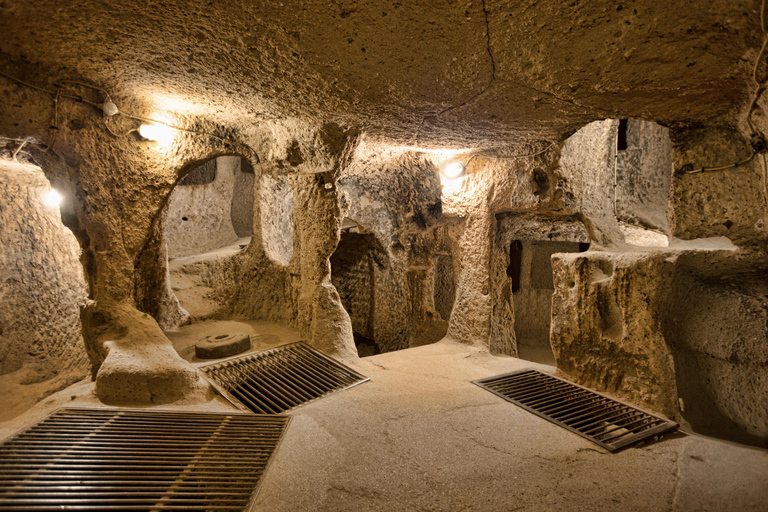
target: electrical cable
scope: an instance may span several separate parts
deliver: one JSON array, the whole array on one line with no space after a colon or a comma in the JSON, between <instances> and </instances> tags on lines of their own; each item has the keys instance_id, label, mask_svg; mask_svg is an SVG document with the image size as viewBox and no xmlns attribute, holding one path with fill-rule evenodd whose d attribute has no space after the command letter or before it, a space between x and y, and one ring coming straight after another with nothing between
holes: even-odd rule
<instances>
[{"instance_id":1,"label":"electrical cable","mask_svg":"<svg viewBox=\"0 0 768 512\"><path fill-rule=\"evenodd\" d=\"M549 146L538 152L530 154L522 155L515 155L503 157L501 156L494 156L488 155L481 151L471 156L464 165L465 168L469 166L470 162L477 157L481 157L489 159L500 160L507 160L509 161L521 159L538 156L546 152L554 146L557 142L552 142Z\"/></svg>"},{"instance_id":2,"label":"electrical cable","mask_svg":"<svg viewBox=\"0 0 768 512\"><path fill-rule=\"evenodd\" d=\"M16 161L16 158L18 154L25 145L26 145L27 141L25 139L14 152L12 156L13 161Z\"/></svg>"},{"instance_id":3,"label":"electrical cable","mask_svg":"<svg viewBox=\"0 0 768 512\"><path fill-rule=\"evenodd\" d=\"M758 132L753 123L751 118L761 94L766 88L766 80L760 81L758 77L759 68L768 47L768 26L766 26L766 8L768 0L762 0L760 11L760 20L761 30L763 34L763 42L754 63L752 77L754 83L756 87L752 95L746 115L746 119L750 132L752 147L752 154L747 158L741 161L728 165L716 167L703 167L698 169L684 170L682 174L695 174L705 172L725 170L729 169L736 168L752 161L756 155L761 154L765 152L765 142L762 134ZM765 158L762 159L763 166L764 186L766 199L768 200L768 171L766 171ZM691 167L691 163L683 167L683 169L687 167Z\"/></svg>"},{"instance_id":4,"label":"electrical cable","mask_svg":"<svg viewBox=\"0 0 768 512\"><path fill-rule=\"evenodd\" d=\"M752 113L762 92L765 88L765 82L759 81L757 76L759 65L768 45L768 27L766 27L766 6L767 0L762 0L760 17L761 29L764 35L763 43L756 59L753 71L752 77L755 84L757 86L753 94L747 113L747 123L752 134L757 133L751 120Z\"/></svg>"},{"instance_id":5,"label":"electrical cable","mask_svg":"<svg viewBox=\"0 0 768 512\"><path fill-rule=\"evenodd\" d=\"M57 87L63 87L64 84L68 84L77 85L99 91L106 95L109 99L109 93L104 89L98 86L82 82L71 80L59 80L56 84Z\"/></svg>"},{"instance_id":6,"label":"electrical cable","mask_svg":"<svg viewBox=\"0 0 768 512\"><path fill-rule=\"evenodd\" d=\"M718 167L704 168L704 167L697 169L686 171L685 174L694 174L704 172L717 171L729 169L738 167L749 162L754 159L757 153L753 152L749 157L739 162L728 165Z\"/></svg>"},{"instance_id":7,"label":"electrical cable","mask_svg":"<svg viewBox=\"0 0 768 512\"><path fill-rule=\"evenodd\" d=\"M141 122L161 124L175 130L183 132L211 137L223 143L247 148L258 160L258 155L251 147L244 143L224 138L209 132L184 128L159 120L134 115L119 109L111 116L107 115L104 108L105 102L111 102L111 96L104 88L90 84L73 80L61 80L56 83L57 90L53 91L22 80L0 70L0 75L14 82L44 93L54 96L54 123L52 127L55 131L51 144L46 145L51 148L58 132L58 101L60 97L87 104L104 112L107 119L116 115L120 115ZM64 84L70 84L88 88L102 92L105 96L105 100L101 104L89 101L80 96L71 95L62 93L58 88L63 88ZM114 137L124 137L138 130L132 129L122 135L114 132L105 119L105 127Z\"/></svg>"},{"instance_id":8,"label":"electrical cable","mask_svg":"<svg viewBox=\"0 0 768 512\"><path fill-rule=\"evenodd\" d=\"M0 71L0 75L20 84L45 93L55 97L59 93L56 91L52 91L35 85L17 78L2 71ZM85 99L81 96L66 94L59 94L60 97L72 100L80 103L84 103L95 107L101 110L102 105L90 101Z\"/></svg>"},{"instance_id":9,"label":"electrical cable","mask_svg":"<svg viewBox=\"0 0 768 512\"><path fill-rule=\"evenodd\" d=\"M104 121L105 125L105 126L110 133L112 135L117 138L123 138L128 136L129 134L137 131L138 130L134 128L129 130L122 134L117 133L112 129L110 125L110 121L112 120L112 117L106 117Z\"/></svg>"}]
</instances>

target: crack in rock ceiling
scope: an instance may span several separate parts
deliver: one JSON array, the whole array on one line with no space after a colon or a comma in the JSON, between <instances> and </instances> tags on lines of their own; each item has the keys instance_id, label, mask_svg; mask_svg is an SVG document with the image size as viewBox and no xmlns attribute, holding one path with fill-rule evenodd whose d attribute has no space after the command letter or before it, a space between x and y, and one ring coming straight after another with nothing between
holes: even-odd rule
<instances>
[{"instance_id":1,"label":"crack in rock ceiling","mask_svg":"<svg viewBox=\"0 0 768 512\"><path fill-rule=\"evenodd\" d=\"M668 123L713 123L734 120L736 108L746 102L751 63L761 42L758 1L714 0L703 5L692 2L599 0L564 2L478 0L455 2L360 1L356 2L194 2L190 0L121 2L40 0L35 2L0 1L0 60L4 71L46 86L62 78L78 78L102 85L119 97L138 103L147 112L160 109L242 130L255 123L290 117L357 126L373 135L408 145L452 147L560 138L593 119L636 117Z\"/></svg>"}]
</instances>

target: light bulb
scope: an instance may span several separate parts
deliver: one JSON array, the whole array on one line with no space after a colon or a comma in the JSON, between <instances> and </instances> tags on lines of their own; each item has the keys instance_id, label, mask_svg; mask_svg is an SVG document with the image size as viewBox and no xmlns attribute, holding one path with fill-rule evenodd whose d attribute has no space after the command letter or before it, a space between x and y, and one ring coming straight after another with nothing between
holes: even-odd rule
<instances>
[{"instance_id":1,"label":"light bulb","mask_svg":"<svg viewBox=\"0 0 768 512\"><path fill-rule=\"evenodd\" d=\"M62 197L57 190L52 189L44 195L44 200L45 204L52 207L59 206L62 200Z\"/></svg>"},{"instance_id":2,"label":"light bulb","mask_svg":"<svg viewBox=\"0 0 768 512\"><path fill-rule=\"evenodd\" d=\"M118 112L118 108L112 100L107 99L102 105L102 109L105 115L109 117L116 115Z\"/></svg>"},{"instance_id":3,"label":"light bulb","mask_svg":"<svg viewBox=\"0 0 768 512\"><path fill-rule=\"evenodd\" d=\"M460 177L464 174L465 170L464 165L460 162L454 162L446 165L443 169L442 173L445 178L450 179L455 179Z\"/></svg>"},{"instance_id":4,"label":"light bulb","mask_svg":"<svg viewBox=\"0 0 768 512\"><path fill-rule=\"evenodd\" d=\"M165 125L154 123L147 124L142 124L139 128L139 133L142 138L153 141L156 141L162 145L167 145L172 141L174 136L173 129Z\"/></svg>"}]
</instances>

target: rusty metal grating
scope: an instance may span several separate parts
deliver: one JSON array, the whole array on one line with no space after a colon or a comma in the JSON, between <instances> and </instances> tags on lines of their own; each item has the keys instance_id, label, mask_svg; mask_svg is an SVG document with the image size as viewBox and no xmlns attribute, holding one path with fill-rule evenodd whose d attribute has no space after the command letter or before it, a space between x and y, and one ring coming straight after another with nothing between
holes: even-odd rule
<instances>
[{"instance_id":1,"label":"rusty metal grating","mask_svg":"<svg viewBox=\"0 0 768 512\"><path fill-rule=\"evenodd\" d=\"M301 342L297 342L258 353L234 357L223 361L199 367L219 391L235 405L244 410L249 410L256 413L273 414L282 413L334 392L346 389L369 380L370 379Z\"/></svg>"},{"instance_id":2,"label":"rusty metal grating","mask_svg":"<svg viewBox=\"0 0 768 512\"><path fill-rule=\"evenodd\" d=\"M60 409L42 421L20 432L0 445L0 511L76 510L86 511L244 510L252 498L273 452L282 438L291 417L271 415L196 413L116 409Z\"/></svg>"},{"instance_id":3,"label":"rusty metal grating","mask_svg":"<svg viewBox=\"0 0 768 512\"><path fill-rule=\"evenodd\" d=\"M641 410L560 378L533 369L529 369L493 377L472 381L477 385L547 420L571 431L597 444L611 452L641 441L676 429L678 424L666 419Z\"/></svg>"}]
</instances>

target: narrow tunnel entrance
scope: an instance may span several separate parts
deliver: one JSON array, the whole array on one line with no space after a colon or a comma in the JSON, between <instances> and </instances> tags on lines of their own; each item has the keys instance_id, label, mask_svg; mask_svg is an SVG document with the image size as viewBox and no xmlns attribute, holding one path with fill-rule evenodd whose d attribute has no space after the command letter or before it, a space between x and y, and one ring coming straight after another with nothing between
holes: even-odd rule
<instances>
[{"instance_id":1,"label":"narrow tunnel entrance","mask_svg":"<svg viewBox=\"0 0 768 512\"><path fill-rule=\"evenodd\" d=\"M381 349L375 340L374 325L374 313L376 304L375 267L383 254L383 249L372 233L367 233L353 220L345 218L342 224L341 238L335 251L330 259L332 282L339 294L343 305L349 314L353 329L354 339L359 355L363 357L380 353Z\"/></svg>"},{"instance_id":2,"label":"narrow tunnel entrance","mask_svg":"<svg viewBox=\"0 0 768 512\"><path fill-rule=\"evenodd\" d=\"M511 282L510 287L514 306L515 318L514 326L519 358L544 364L556 365L550 342L551 304L554 288L551 256L556 253L573 252L582 252L587 250L589 244L575 242L557 241L513 240L510 245L510 264L506 272Z\"/></svg>"}]
</instances>

